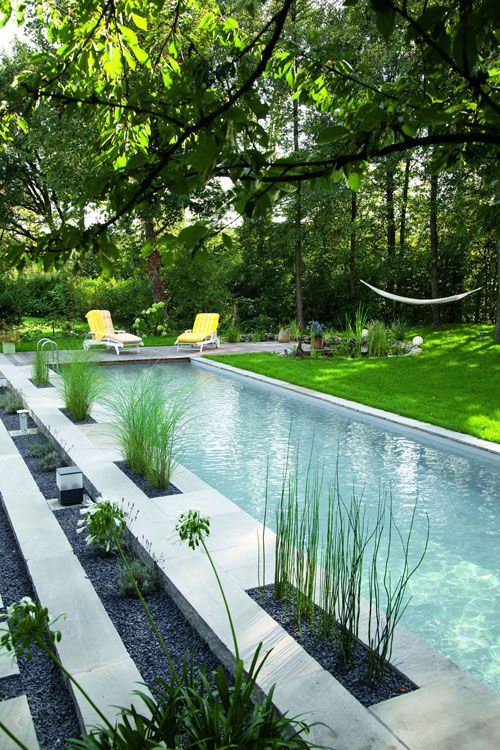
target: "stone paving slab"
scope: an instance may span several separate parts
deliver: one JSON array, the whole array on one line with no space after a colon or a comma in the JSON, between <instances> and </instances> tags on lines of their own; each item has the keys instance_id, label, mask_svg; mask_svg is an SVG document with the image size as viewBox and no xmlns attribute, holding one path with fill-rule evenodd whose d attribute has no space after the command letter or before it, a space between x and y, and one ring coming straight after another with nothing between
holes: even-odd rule
<instances>
[{"instance_id":1,"label":"stone paving slab","mask_svg":"<svg viewBox=\"0 0 500 750\"><path fill-rule=\"evenodd\" d=\"M0 721L8 727L11 732L30 750L39 750L39 746L27 699L25 695L0 702ZM1 750L16 750L19 746L8 738L0 728L0 746Z\"/></svg>"},{"instance_id":2,"label":"stone paving slab","mask_svg":"<svg viewBox=\"0 0 500 750\"><path fill-rule=\"evenodd\" d=\"M393 729L404 742L414 750L483 750L500 747L500 696L494 696L486 686L478 685L477 681L463 673L439 680L412 693L388 700L371 707L370 711ZM443 722L444 715L447 720Z\"/></svg>"}]
</instances>

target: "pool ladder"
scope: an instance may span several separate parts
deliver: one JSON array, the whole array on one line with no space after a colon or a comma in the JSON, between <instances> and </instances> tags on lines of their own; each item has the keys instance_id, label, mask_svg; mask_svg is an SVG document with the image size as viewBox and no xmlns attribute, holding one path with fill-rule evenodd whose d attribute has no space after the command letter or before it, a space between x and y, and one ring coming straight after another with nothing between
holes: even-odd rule
<instances>
[{"instance_id":1,"label":"pool ladder","mask_svg":"<svg viewBox=\"0 0 500 750\"><path fill-rule=\"evenodd\" d=\"M44 337L38 341L37 346L37 351L44 351L48 348L50 353L49 358L48 364L53 367L56 372L60 372L60 364L59 351L57 343L50 338Z\"/></svg>"}]
</instances>

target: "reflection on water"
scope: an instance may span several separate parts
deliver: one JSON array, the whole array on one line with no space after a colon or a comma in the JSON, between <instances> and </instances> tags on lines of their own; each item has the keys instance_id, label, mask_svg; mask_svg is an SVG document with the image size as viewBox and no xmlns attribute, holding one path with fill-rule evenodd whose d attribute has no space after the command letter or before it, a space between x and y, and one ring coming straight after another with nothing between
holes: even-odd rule
<instances>
[{"instance_id":1,"label":"reflection on water","mask_svg":"<svg viewBox=\"0 0 500 750\"><path fill-rule=\"evenodd\" d=\"M269 465L270 498L277 501L288 449L292 463L298 460L303 475L311 453L324 469L325 485L338 474L340 489L347 498L354 488L363 495L368 514L375 514L380 490L391 490L396 521L403 531L407 530L417 495L418 507L413 548L418 554L425 537L426 525L422 519L426 512L430 520L430 544L424 563L410 584L411 601L402 622L464 668L500 692L500 601L499 597L500 467L492 459L478 460L400 435L394 428L385 429L358 418L338 414L332 408L278 389L261 386L244 378L222 375L194 365L180 363L154 366L169 377L169 389L184 385L193 396L183 464L259 520L263 518L266 466ZM113 376L136 377L142 366L127 366L111 369ZM272 507L268 516L273 526Z\"/></svg>"}]
</instances>

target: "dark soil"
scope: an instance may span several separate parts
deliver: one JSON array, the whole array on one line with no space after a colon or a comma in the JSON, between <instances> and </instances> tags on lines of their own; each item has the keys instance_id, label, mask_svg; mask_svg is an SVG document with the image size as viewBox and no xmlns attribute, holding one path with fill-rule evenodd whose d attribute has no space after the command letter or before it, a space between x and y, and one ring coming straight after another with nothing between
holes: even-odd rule
<instances>
[{"instance_id":1,"label":"dark soil","mask_svg":"<svg viewBox=\"0 0 500 750\"><path fill-rule=\"evenodd\" d=\"M120 576L121 564L118 556L101 554L86 544L84 536L76 533L77 521L81 518L78 509L58 510L55 515L99 596L128 651L148 685L153 686L157 677L169 678L170 670L140 603L137 598L120 595L117 582ZM219 663L206 644L188 622L176 605L163 589L159 588L155 593L144 596L158 628L166 644L176 669L181 673L185 657L192 660L196 672L205 665L207 672L211 672Z\"/></svg>"},{"instance_id":2,"label":"dark soil","mask_svg":"<svg viewBox=\"0 0 500 750\"><path fill-rule=\"evenodd\" d=\"M54 750L65 747L66 738L81 736L79 726L72 700L59 671L44 653L35 648L31 662L24 656L18 658L20 675L0 679L0 701L26 694L41 750ZM31 583L21 554L18 548L2 505L0 502L0 590L5 608L25 596L35 598ZM3 741L0 735L0 748Z\"/></svg>"},{"instance_id":3,"label":"dark soil","mask_svg":"<svg viewBox=\"0 0 500 750\"><path fill-rule=\"evenodd\" d=\"M74 424L78 425L83 424L89 424L96 423L95 419L88 414L83 420L78 420L73 416L69 410L65 408L61 408L62 413Z\"/></svg>"},{"instance_id":4,"label":"dark soil","mask_svg":"<svg viewBox=\"0 0 500 750\"><path fill-rule=\"evenodd\" d=\"M51 499L57 497L58 493L55 469L47 470L42 468L40 458L31 456L29 452L30 446L39 439L37 434L32 434L28 435L24 435L12 438L15 444L17 449L23 458L40 490L46 499ZM67 462L61 457L59 466L66 466Z\"/></svg>"},{"instance_id":5,"label":"dark soil","mask_svg":"<svg viewBox=\"0 0 500 750\"><path fill-rule=\"evenodd\" d=\"M145 493L147 497L151 498L164 497L170 495L181 494L180 490L170 483L168 487L164 489L160 489L154 488L146 477L137 474L131 470L125 461L120 461L115 463L120 469L124 473L135 483L137 487Z\"/></svg>"},{"instance_id":6,"label":"dark soil","mask_svg":"<svg viewBox=\"0 0 500 750\"><path fill-rule=\"evenodd\" d=\"M36 388L40 389L47 388L53 388L55 387L54 384L50 383L44 385L40 385L34 381L30 377L30 381Z\"/></svg>"},{"instance_id":7,"label":"dark soil","mask_svg":"<svg viewBox=\"0 0 500 750\"><path fill-rule=\"evenodd\" d=\"M334 676L363 706L368 707L385 700L414 690L418 687L391 665L389 665L386 674L381 682L375 686L367 685L365 681L368 659L368 648L359 641L355 659L355 665L346 667L343 663L337 650L331 642L324 641L321 637L312 632L309 622L303 620L301 634L295 619L292 607L274 599L273 586L266 586L246 592L291 635L320 665Z\"/></svg>"}]
</instances>

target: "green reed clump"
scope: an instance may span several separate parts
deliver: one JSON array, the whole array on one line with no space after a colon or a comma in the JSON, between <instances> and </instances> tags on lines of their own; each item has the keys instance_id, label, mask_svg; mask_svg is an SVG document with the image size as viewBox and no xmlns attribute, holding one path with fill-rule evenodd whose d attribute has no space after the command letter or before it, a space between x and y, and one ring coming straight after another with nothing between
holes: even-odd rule
<instances>
[{"instance_id":1,"label":"green reed clump","mask_svg":"<svg viewBox=\"0 0 500 750\"><path fill-rule=\"evenodd\" d=\"M376 684L384 677L392 654L393 641L395 629L411 600L407 595L407 588L410 580L422 563L427 550L429 538L429 520L426 514L427 526L426 536L422 552L414 564L410 562L411 547L417 507L417 501L414 505L407 534L405 538L394 518L391 496L388 503L385 498L379 498L378 515L368 579L369 595L368 643L369 647L368 664L366 680L369 684ZM392 547L395 536L400 544L403 554L403 561L400 571L394 578L391 574ZM385 598L385 606L381 600Z\"/></svg>"},{"instance_id":2,"label":"green reed clump","mask_svg":"<svg viewBox=\"0 0 500 750\"><path fill-rule=\"evenodd\" d=\"M391 339L390 332L382 321L378 320L374 320L369 322L367 326L368 334L368 353L370 357L381 357L387 355L391 348Z\"/></svg>"},{"instance_id":3,"label":"green reed clump","mask_svg":"<svg viewBox=\"0 0 500 750\"><path fill-rule=\"evenodd\" d=\"M135 380L124 379L113 382L113 393L106 399L117 419L117 434L124 458L131 470L138 474L146 477L155 488L162 489L168 487L174 470L182 452L182 431L186 421L187 401L181 391L168 392L168 380L156 371L144 372Z\"/></svg>"},{"instance_id":4,"label":"green reed clump","mask_svg":"<svg viewBox=\"0 0 500 750\"><path fill-rule=\"evenodd\" d=\"M89 414L96 400L103 392L104 384L92 352L86 351L75 351L61 369L61 392L66 408L76 420L84 420Z\"/></svg>"},{"instance_id":5,"label":"green reed clump","mask_svg":"<svg viewBox=\"0 0 500 750\"><path fill-rule=\"evenodd\" d=\"M45 350L39 349L35 351L32 366L32 380L35 385L40 386L46 386L50 384L49 375L49 365L48 352Z\"/></svg>"}]
</instances>

